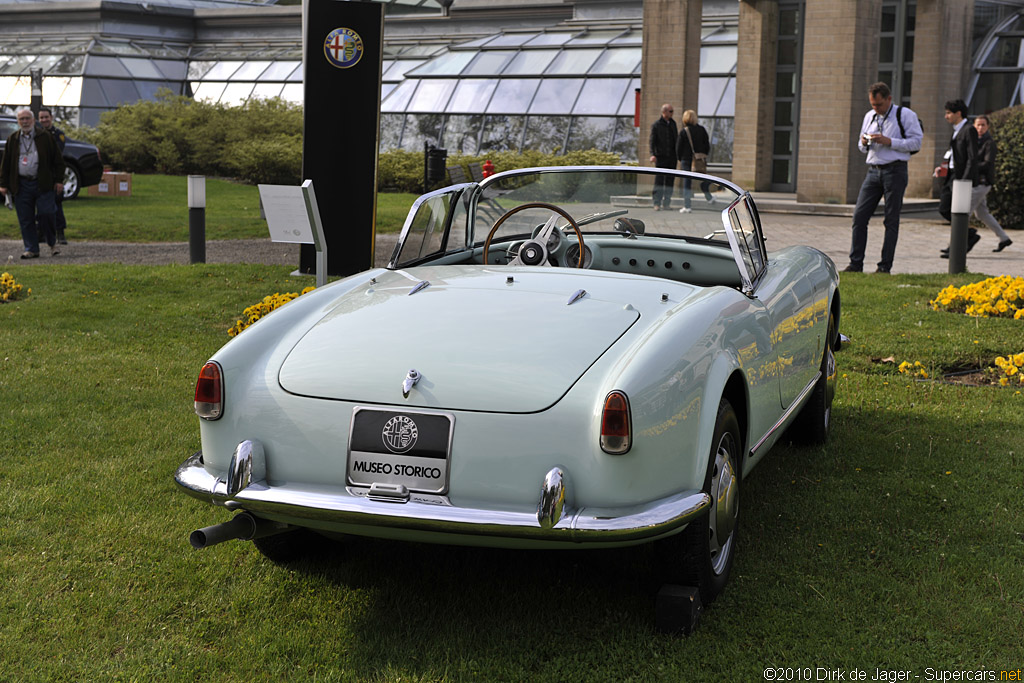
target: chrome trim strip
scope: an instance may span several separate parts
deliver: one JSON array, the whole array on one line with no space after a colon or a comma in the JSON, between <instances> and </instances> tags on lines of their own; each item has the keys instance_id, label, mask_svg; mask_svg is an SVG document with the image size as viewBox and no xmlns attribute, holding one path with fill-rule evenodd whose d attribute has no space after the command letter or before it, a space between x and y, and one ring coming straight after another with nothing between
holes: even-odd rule
<instances>
[{"instance_id":1,"label":"chrome trim strip","mask_svg":"<svg viewBox=\"0 0 1024 683\"><path fill-rule=\"evenodd\" d=\"M801 392L779 419L761 438L749 451L749 456L753 457L756 452L782 425L788 421L793 412L801 407L809 393L813 390L816 383L821 375L820 369L815 375L810 382Z\"/></svg>"},{"instance_id":2,"label":"chrome trim strip","mask_svg":"<svg viewBox=\"0 0 1024 683\"><path fill-rule=\"evenodd\" d=\"M294 485L270 486L264 481L253 483L233 497L222 491L214 492L217 477L207 472L201 461L203 453L197 452L178 468L174 479L189 495L217 505L232 503L254 513L275 513L295 518L365 526L476 536L584 543L625 542L653 539L679 529L707 510L711 497L702 491L687 491L642 505L612 508L587 508L568 512L550 529L541 528L535 510L516 512L426 504L414 500L398 505L350 495L344 488L332 487L304 488Z\"/></svg>"},{"instance_id":3,"label":"chrome trim strip","mask_svg":"<svg viewBox=\"0 0 1024 683\"><path fill-rule=\"evenodd\" d=\"M407 295L412 295L430 286L431 282L424 280L415 285Z\"/></svg>"}]
</instances>

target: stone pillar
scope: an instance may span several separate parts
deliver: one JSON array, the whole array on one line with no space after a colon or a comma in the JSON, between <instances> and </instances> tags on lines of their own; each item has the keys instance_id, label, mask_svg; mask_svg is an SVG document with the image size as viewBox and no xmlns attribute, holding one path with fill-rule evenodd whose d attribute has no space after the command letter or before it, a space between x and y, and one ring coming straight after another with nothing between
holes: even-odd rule
<instances>
[{"instance_id":1,"label":"stone pillar","mask_svg":"<svg viewBox=\"0 0 1024 683\"><path fill-rule=\"evenodd\" d=\"M778 0L740 0L739 5L739 28L732 181L747 190L769 190L771 186L775 85L775 74L778 22Z\"/></svg>"},{"instance_id":2,"label":"stone pillar","mask_svg":"<svg viewBox=\"0 0 1024 683\"><path fill-rule=\"evenodd\" d=\"M697 110L699 79L699 59L702 12L702 0L645 0L643 4L643 38L641 111L638 150L639 165L648 165L650 127L660 116L661 106L665 103L673 104L677 126L681 127L682 114L685 109Z\"/></svg>"},{"instance_id":3,"label":"stone pillar","mask_svg":"<svg viewBox=\"0 0 1024 683\"><path fill-rule=\"evenodd\" d=\"M864 155L855 147L864 113L869 109L868 88L877 78L881 0L859 0L855 2L807 2L804 23L800 124L797 177L797 201L824 203L854 203L865 173Z\"/></svg>"},{"instance_id":4,"label":"stone pillar","mask_svg":"<svg viewBox=\"0 0 1024 683\"><path fill-rule=\"evenodd\" d=\"M921 120L925 132L921 152L912 157L909 166L909 181L907 196L926 197L932 195L932 171L942 160L945 152L948 148L952 130L943 118L945 101L966 98L970 75L974 4L973 0L918 0L916 10L915 42L913 58L912 107Z\"/></svg>"}]
</instances>

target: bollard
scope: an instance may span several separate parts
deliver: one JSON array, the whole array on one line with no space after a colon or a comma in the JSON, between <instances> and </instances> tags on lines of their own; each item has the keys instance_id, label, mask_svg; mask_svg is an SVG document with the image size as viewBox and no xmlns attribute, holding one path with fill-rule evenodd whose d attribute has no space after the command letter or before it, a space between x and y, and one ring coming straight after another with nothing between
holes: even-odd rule
<instances>
[{"instance_id":1,"label":"bollard","mask_svg":"<svg viewBox=\"0 0 1024 683\"><path fill-rule=\"evenodd\" d=\"M951 230L949 248L949 260L948 273L953 274L966 272L966 261L968 226L968 218L970 211L972 184L971 180L953 180L953 187L951 209Z\"/></svg>"},{"instance_id":2,"label":"bollard","mask_svg":"<svg viewBox=\"0 0 1024 683\"><path fill-rule=\"evenodd\" d=\"M188 175L189 242L190 263L206 263L205 237L205 177L200 175Z\"/></svg>"}]
</instances>

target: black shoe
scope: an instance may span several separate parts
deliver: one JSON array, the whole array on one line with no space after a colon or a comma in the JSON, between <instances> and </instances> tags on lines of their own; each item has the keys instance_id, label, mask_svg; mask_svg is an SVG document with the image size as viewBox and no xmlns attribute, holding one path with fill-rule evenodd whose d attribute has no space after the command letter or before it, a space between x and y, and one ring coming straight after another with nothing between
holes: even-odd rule
<instances>
[{"instance_id":1,"label":"black shoe","mask_svg":"<svg viewBox=\"0 0 1024 683\"><path fill-rule=\"evenodd\" d=\"M863 266L857 266L850 264L844 268L842 272L863 272Z\"/></svg>"},{"instance_id":2,"label":"black shoe","mask_svg":"<svg viewBox=\"0 0 1024 683\"><path fill-rule=\"evenodd\" d=\"M67 245L68 243L63 232L59 232L56 237L56 240L58 244L63 245Z\"/></svg>"},{"instance_id":3,"label":"black shoe","mask_svg":"<svg viewBox=\"0 0 1024 683\"><path fill-rule=\"evenodd\" d=\"M890 269L879 266L874 273L879 274L890 274Z\"/></svg>"},{"instance_id":4,"label":"black shoe","mask_svg":"<svg viewBox=\"0 0 1024 683\"><path fill-rule=\"evenodd\" d=\"M942 258L948 258L949 252L949 247L947 247L940 250L940 255L941 253Z\"/></svg>"},{"instance_id":5,"label":"black shoe","mask_svg":"<svg viewBox=\"0 0 1024 683\"><path fill-rule=\"evenodd\" d=\"M997 248L993 250L993 253L997 253L1001 251L1012 244L1012 240L1008 238L1002 241L998 244Z\"/></svg>"},{"instance_id":6,"label":"black shoe","mask_svg":"<svg viewBox=\"0 0 1024 683\"><path fill-rule=\"evenodd\" d=\"M970 252L973 247L981 240L980 235L976 231L972 231L968 236L968 239L966 252Z\"/></svg>"}]
</instances>

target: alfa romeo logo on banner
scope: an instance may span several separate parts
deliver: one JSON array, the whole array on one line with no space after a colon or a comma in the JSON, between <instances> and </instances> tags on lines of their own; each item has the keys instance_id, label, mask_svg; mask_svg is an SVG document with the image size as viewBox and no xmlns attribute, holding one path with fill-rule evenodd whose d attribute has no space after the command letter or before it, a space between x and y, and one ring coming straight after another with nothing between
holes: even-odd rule
<instances>
[{"instance_id":1,"label":"alfa romeo logo on banner","mask_svg":"<svg viewBox=\"0 0 1024 683\"><path fill-rule=\"evenodd\" d=\"M359 34L349 28L336 28L328 34L324 42L324 53L328 62L335 67L345 69L353 66L359 62L364 52L363 42Z\"/></svg>"}]
</instances>

